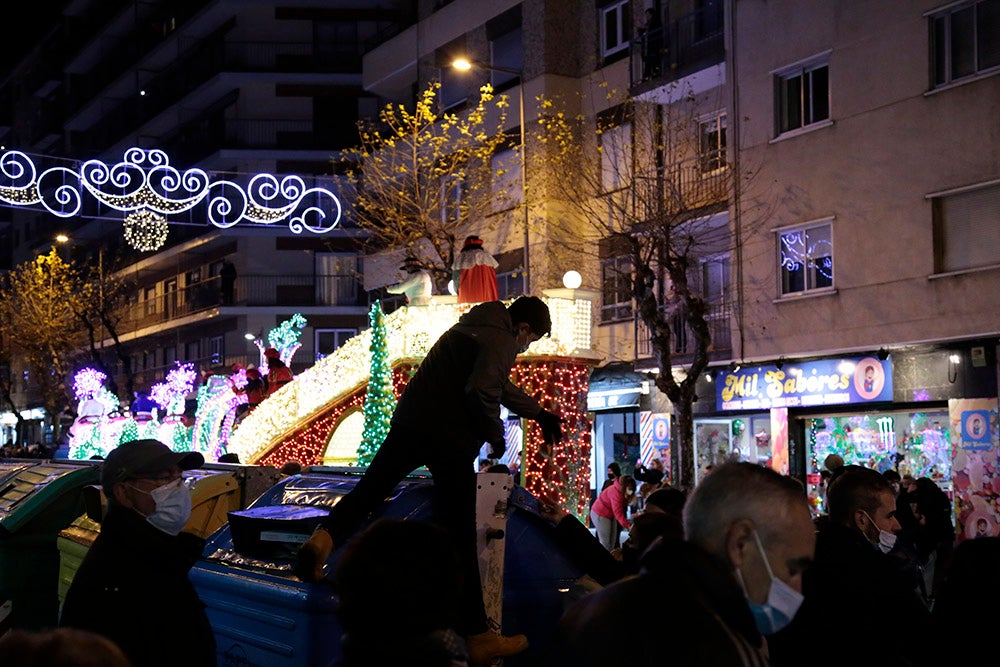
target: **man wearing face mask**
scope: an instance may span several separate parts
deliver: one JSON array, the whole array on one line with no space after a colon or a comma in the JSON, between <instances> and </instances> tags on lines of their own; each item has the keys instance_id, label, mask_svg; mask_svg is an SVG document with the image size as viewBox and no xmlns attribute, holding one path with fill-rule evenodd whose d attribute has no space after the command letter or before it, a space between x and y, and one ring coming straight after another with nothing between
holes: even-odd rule
<instances>
[{"instance_id":1,"label":"man wearing face mask","mask_svg":"<svg viewBox=\"0 0 1000 667\"><path fill-rule=\"evenodd\" d=\"M801 577L813 556L815 537L808 501L802 484L771 469L745 462L734 462L715 467L692 492L683 508L684 541L664 539L651 545L640 559L640 575L620 580L575 602L560 619L546 664L561 667L603 667L626 664L636 667L760 667L768 665L766 638L794 617L801 602ZM635 614L652 599L660 600L652 613ZM641 641L642 637L655 637L657 641Z\"/></svg>"},{"instance_id":2,"label":"man wearing face mask","mask_svg":"<svg viewBox=\"0 0 1000 667\"><path fill-rule=\"evenodd\" d=\"M818 522L816 560L805 576L803 586L805 601L798 615L786 630L776 635L771 642L771 661L776 667L802 665L806 655L811 666L868 665L910 667L926 664L928 640L931 635L929 613L918 592L912 577L895 557L888 555L895 545L900 526L896 516L896 497L891 483L875 470L857 466L848 466L831 484L828 493L829 518ZM849 640L824 643L821 650L816 647L816 638L842 627Z\"/></svg>"},{"instance_id":3,"label":"man wearing face mask","mask_svg":"<svg viewBox=\"0 0 1000 667\"><path fill-rule=\"evenodd\" d=\"M97 632L112 640L125 652L133 667L176 665L211 667L216 666L216 646L204 607L187 575L204 547L204 540L182 530L190 517L192 506L190 491L181 473L204 465L204 457L198 452L174 452L158 440L144 439L122 444L108 454L101 470L101 483L109 505L100 532L80 566L65 597L59 625Z\"/></svg>"}]
</instances>

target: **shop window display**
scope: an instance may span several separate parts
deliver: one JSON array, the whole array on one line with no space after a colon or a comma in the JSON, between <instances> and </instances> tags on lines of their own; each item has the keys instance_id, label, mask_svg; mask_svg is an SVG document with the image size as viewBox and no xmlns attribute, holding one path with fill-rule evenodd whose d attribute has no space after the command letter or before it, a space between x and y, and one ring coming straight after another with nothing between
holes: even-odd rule
<instances>
[{"instance_id":1,"label":"shop window display","mask_svg":"<svg viewBox=\"0 0 1000 667\"><path fill-rule=\"evenodd\" d=\"M809 491L818 512L825 511L817 482L824 459L831 454L839 454L847 465L861 465L883 472L894 467L902 475L910 475L914 478L929 477L951 495L951 454L948 416L946 412L889 413L881 413L808 419L806 431L809 444L807 455L809 472Z\"/></svg>"}]
</instances>

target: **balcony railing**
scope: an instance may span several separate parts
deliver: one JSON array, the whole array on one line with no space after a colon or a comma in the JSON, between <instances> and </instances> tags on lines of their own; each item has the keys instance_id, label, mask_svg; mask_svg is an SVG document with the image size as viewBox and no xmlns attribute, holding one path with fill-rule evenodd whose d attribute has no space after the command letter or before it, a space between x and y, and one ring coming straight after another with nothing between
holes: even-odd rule
<instances>
[{"instance_id":1,"label":"balcony railing","mask_svg":"<svg viewBox=\"0 0 1000 667\"><path fill-rule=\"evenodd\" d=\"M732 346L731 331L731 312L728 302L709 306L706 316L711 338L710 351L730 350ZM693 354L697 345L693 334L682 314L671 314L666 316L671 323L672 341L672 353L676 355L684 355ZM637 357L650 357L653 353L649 330L643 322L638 322ZM664 306L663 311L668 312Z\"/></svg>"},{"instance_id":2,"label":"balcony railing","mask_svg":"<svg viewBox=\"0 0 1000 667\"><path fill-rule=\"evenodd\" d=\"M660 79L673 80L695 69L723 61L725 52L724 39L724 9L720 0L701 9L671 21L662 27L650 30L632 41L630 45L630 84L634 87L645 82Z\"/></svg>"},{"instance_id":3,"label":"balcony railing","mask_svg":"<svg viewBox=\"0 0 1000 667\"><path fill-rule=\"evenodd\" d=\"M250 275L237 277L231 295L224 294L219 278L201 281L182 289L170 290L149 298L141 298L130 305L122 321L121 328L127 331L158 325L199 312L224 306L251 307L369 306L369 298L355 275Z\"/></svg>"},{"instance_id":4,"label":"balcony railing","mask_svg":"<svg viewBox=\"0 0 1000 667\"><path fill-rule=\"evenodd\" d=\"M664 215L675 215L682 212L696 210L726 201L728 197L729 173L724 162L715 157L709 158L699 156L667 165L663 169L636 175L634 180L635 188L634 199L637 219L648 219ZM721 164L723 168L714 168Z\"/></svg>"}]
</instances>

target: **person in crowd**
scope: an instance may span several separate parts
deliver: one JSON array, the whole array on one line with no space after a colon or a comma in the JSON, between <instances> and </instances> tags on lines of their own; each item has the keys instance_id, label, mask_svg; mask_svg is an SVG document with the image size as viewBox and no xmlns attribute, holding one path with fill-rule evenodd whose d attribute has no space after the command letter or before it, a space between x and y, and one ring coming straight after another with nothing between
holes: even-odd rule
<instances>
[{"instance_id":1,"label":"person in crowd","mask_svg":"<svg viewBox=\"0 0 1000 667\"><path fill-rule=\"evenodd\" d=\"M182 531L191 515L192 498L181 473L204 465L204 458L199 452L174 452L158 440L144 439L125 443L110 451L101 468L101 483L109 506L100 532L82 562L66 594L60 617L60 626L96 632L117 643L134 667L159 667L165 665L216 666L216 644L204 607L187 575L206 543L200 537ZM167 630L173 639L164 641Z\"/></svg>"},{"instance_id":2,"label":"person in crowd","mask_svg":"<svg viewBox=\"0 0 1000 667\"><path fill-rule=\"evenodd\" d=\"M985 603L1000 599L1000 537L980 537L962 541L955 548L947 575L940 585L931 614L934 628L933 654L926 664L941 665L951 664L976 665L988 665L997 663L997 648L994 642L984 640L996 633L996 615L989 612L983 613Z\"/></svg>"},{"instance_id":3,"label":"person in crowd","mask_svg":"<svg viewBox=\"0 0 1000 667\"><path fill-rule=\"evenodd\" d=\"M898 471L892 468L886 470L881 474L888 480L898 498L901 488L901 477Z\"/></svg>"},{"instance_id":4,"label":"person in crowd","mask_svg":"<svg viewBox=\"0 0 1000 667\"><path fill-rule=\"evenodd\" d=\"M552 330L548 307L537 297L523 296L506 307L499 300L476 305L437 340L405 388L394 413L385 440L356 486L333 507L328 517L300 549L295 573L306 582L323 578L323 567L335 544L343 544L407 473L424 464L430 470L434 483L436 514L455 542L464 574L462 632L467 639L470 662L475 666L488 664L494 659L523 651L528 646L525 635L505 636L489 632L481 590L476 543L476 473L473 463L484 442L489 443L491 458L500 458L506 449L500 405L538 423L548 447L561 441L561 418L544 408L508 379L517 354Z\"/></svg>"},{"instance_id":5,"label":"person in crowd","mask_svg":"<svg viewBox=\"0 0 1000 667\"><path fill-rule=\"evenodd\" d=\"M712 474L703 478L688 498L683 511L685 539L681 541L659 540L643 554L640 574L622 579L577 601L564 613L555 631L547 666L602 667L610 665L702 667L767 666L765 636L776 631L794 616L801 601L801 574L813 557L815 534L803 485L768 468L745 462L731 462L715 466ZM670 601L656 606L655 613L635 613L659 597ZM630 640L655 636L656 641Z\"/></svg>"},{"instance_id":6,"label":"person in crowd","mask_svg":"<svg viewBox=\"0 0 1000 667\"><path fill-rule=\"evenodd\" d=\"M279 471L282 475L289 476L299 474L301 473L303 466L298 460L289 460L281 466Z\"/></svg>"},{"instance_id":7,"label":"person in crowd","mask_svg":"<svg viewBox=\"0 0 1000 667\"><path fill-rule=\"evenodd\" d=\"M606 474L606 478L602 485L601 492L613 484L615 480L621 476L621 468L619 462L613 461L607 465Z\"/></svg>"},{"instance_id":8,"label":"person in crowd","mask_svg":"<svg viewBox=\"0 0 1000 667\"><path fill-rule=\"evenodd\" d=\"M483 241L478 236L472 235L466 238L462 248L453 266L453 279L455 283L458 299L458 303L474 303L494 301L498 299L498 288L496 270L498 263L494 257L483 249Z\"/></svg>"},{"instance_id":9,"label":"person in crowd","mask_svg":"<svg viewBox=\"0 0 1000 667\"><path fill-rule=\"evenodd\" d=\"M917 591L913 578L890 553L895 545L900 526L896 518L896 499L891 484L877 471L859 466L845 466L831 483L828 493L829 510L828 521L817 521L818 530L815 560L804 579L805 602L790 626L770 639L771 659L775 667L800 665L807 654L811 665L832 667L853 664L907 666L922 665L930 619L929 612ZM816 649L816 638L845 623L851 624L850 641L825 642L821 651Z\"/></svg>"},{"instance_id":10,"label":"person in crowd","mask_svg":"<svg viewBox=\"0 0 1000 667\"><path fill-rule=\"evenodd\" d=\"M946 493L929 477L921 477L916 480L912 491L908 493L909 506L917 523L913 535L913 543L923 575L923 588L929 606L932 604L945 578L953 556L955 540L955 529L952 520L952 504Z\"/></svg>"},{"instance_id":11,"label":"person in crowd","mask_svg":"<svg viewBox=\"0 0 1000 667\"><path fill-rule=\"evenodd\" d=\"M433 280L429 271L423 267L422 263L416 256L408 255L399 269L406 272L407 276L404 280L386 287L386 291L390 294L404 294L408 306L423 306L429 304L433 291Z\"/></svg>"},{"instance_id":12,"label":"person in crowd","mask_svg":"<svg viewBox=\"0 0 1000 667\"><path fill-rule=\"evenodd\" d=\"M292 381L293 375L291 371L285 363L280 358L279 353L274 347L267 347L264 352L267 363L268 372L266 378L266 396L268 397L272 395L282 387Z\"/></svg>"},{"instance_id":13,"label":"person in crowd","mask_svg":"<svg viewBox=\"0 0 1000 667\"><path fill-rule=\"evenodd\" d=\"M469 663L465 642L456 629L459 622L462 584L458 556L446 530L424 521L382 518L372 523L348 542L333 577L338 600L336 612L343 634L341 640L342 657L335 667L367 667L377 665L404 665L416 667L464 667ZM387 622L391 627L391 641L386 640Z\"/></svg>"},{"instance_id":14,"label":"person in crowd","mask_svg":"<svg viewBox=\"0 0 1000 667\"><path fill-rule=\"evenodd\" d=\"M611 486L604 489L598 496L591 509L591 519L596 531L596 535L603 546L610 552L620 545L620 529L630 530L631 526L628 516L628 507L636 492L636 484L633 477L626 475L615 479Z\"/></svg>"},{"instance_id":15,"label":"person in crowd","mask_svg":"<svg viewBox=\"0 0 1000 667\"><path fill-rule=\"evenodd\" d=\"M119 647L107 637L89 631L71 628L56 628L37 631L16 628L0 635L0 666L13 667L131 667L131 663Z\"/></svg>"}]
</instances>

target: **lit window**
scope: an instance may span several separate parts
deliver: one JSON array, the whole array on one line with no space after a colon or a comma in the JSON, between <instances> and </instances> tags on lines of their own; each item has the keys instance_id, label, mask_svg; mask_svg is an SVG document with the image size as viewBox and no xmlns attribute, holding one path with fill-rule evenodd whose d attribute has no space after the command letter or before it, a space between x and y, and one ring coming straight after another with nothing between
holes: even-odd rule
<instances>
[{"instance_id":1,"label":"lit window","mask_svg":"<svg viewBox=\"0 0 1000 667\"><path fill-rule=\"evenodd\" d=\"M719 113L699 123L699 167L702 173L707 173L722 169L726 166L726 113Z\"/></svg>"},{"instance_id":2,"label":"lit window","mask_svg":"<svg viewBox=\"0 0 1000 667\"><path fill-rule=\"evenodd\" d=\"M797 294L833 287L834 269L834 259L831 222L827 221L779 231L778 236L778 259L781 278L781 295Z\"/></svg>"},{"instance_id":3,"label":"lit window","mask_svg":"<svg viewBox=\"0 0 1000 667\"><path fill-rule=\"evenodd\" d=\"M600 8L601 18L601 57L607 57L627 49L632 30L628 0L621 0Z\"/></svg>"},{"instance_id":4,"label":"lit window","mask_svg":"<svg viewBox=\"0 0 1000 667\"><path fill-rule=\"evenodd\" d=\"M777 133L779 134L806 127L830 119L829 65L825 59L786 69L776 76Z\"/></svg>"},{"instance_id":5,"label":"lit window","mask_svg":"<svg viewBox=\"0 0 1000 667\"><path fill-rule=\"evenodd\" d=\"M930 16L931 26L931 47L933 86L941 86L992 69L1000 68L1000 0L980 0L956 5Z\"/></svg>"},{"instance_id":6,"label":"lit window","mask_svg":"<svg viewBox=\"0 0 1000 667\"><path fill-rule=\"evenodd\" d=\"M632 262L630 256L619 256L603 260L601 264L602 276L602 294L601 319L606 322L632 318Z\"/></svg>"}]
</instances>

